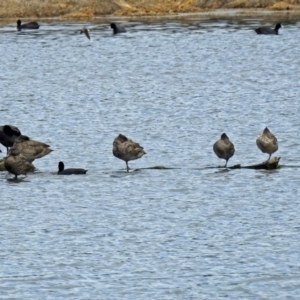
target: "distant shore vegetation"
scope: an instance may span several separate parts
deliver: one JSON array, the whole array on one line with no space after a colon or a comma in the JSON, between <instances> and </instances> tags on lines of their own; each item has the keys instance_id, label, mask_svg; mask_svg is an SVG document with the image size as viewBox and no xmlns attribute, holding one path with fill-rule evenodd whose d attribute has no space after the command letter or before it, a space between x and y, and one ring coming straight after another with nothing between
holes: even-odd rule
<instances>
[{"instance_id":1,"label":"distant shore vegetation","mask_svg":"<svg viewBox=\"0 0 300 300\"><path fill-rule=\"evenodd\" d=\"M86 19L105 15L128 16L142 16L165 15L184 13L193 13L202 12L219 9L254 9L258 10L262 9L275 10L300 10L300 0L274 1L276 0L183 0L179 1L171 0L10 0L8 1L0 1L0 18L20 18L33 17L37 18L56 17L71 19L82 18Z\"/></svg>"}]
</instances>

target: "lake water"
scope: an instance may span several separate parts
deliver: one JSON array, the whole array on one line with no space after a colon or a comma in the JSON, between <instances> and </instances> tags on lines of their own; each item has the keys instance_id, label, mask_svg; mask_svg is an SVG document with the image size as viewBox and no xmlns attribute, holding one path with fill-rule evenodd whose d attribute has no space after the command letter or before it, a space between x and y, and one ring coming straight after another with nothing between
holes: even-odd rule
<instances>
[{"instance_id":1,"label":"lake water","mask_svg":"<svg viewBox=\"0 0 300 300\"><path fill-rule=\"evenodd\" d=\"M266 21L264 16L236 18L196 16L174 19L121 20L128 30L125 34L112 36L108 18L88 23L67 21L43 20L38 31L17 32L14 21L1 23L0 34L0 110L1 124L13 124L31 138L48 143L55 151L34 163L38 170L19 183L6 180L13 176L1 171L0 298L6 299L298 299L300 292L300 240L299 133L300 57L299 52L300 20L290 19L288 13L279 20L285 25L278 36L256 35L253 29L263 24L274 25L277 18ZM280 169L272 171L239 169L227 170L216 168L226 162L217 158L211 149L213 144L225 131L234 144L236 152L227 165L262 163L269 156L260 152L255 143L256 138L266 126L276 135L279 143ZM125 162L112 156L112 141L120 132L143 145L147 154L139 160L128 162L133 172L125 173ZM87 176L55 176L60 159L69 167L88 168ZM91 41L78 33L82 25L91 28ZM146 169L163 165L166 169Z\"/></svg>"}]
</instances>

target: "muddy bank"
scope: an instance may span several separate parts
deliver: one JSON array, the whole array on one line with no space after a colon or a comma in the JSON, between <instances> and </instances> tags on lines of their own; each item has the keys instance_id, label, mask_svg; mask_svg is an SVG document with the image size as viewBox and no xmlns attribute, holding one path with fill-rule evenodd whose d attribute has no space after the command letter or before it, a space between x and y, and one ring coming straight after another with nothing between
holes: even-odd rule
<instances>
[{"instance_id":1,"label":"muddy bank","mask_svg":"<svg viewBox=\"0 0 300 300\"><path fill-rule=\"evenodd\" d=\"M287 10L294 11L300 9L300 0L275 1L273 0L198 0L184 0L180 1L168 0L151 0L147 1L143 0L61 0L50 0L46 1L34 0L10 0L10 1L0 1L0 18L24 18L29 17L34 18L57 17L69 19L73 19L80 18L87 19L99 16L107 15L124 16L135 16L170 15L182 13L192 13L205 12L218 9L243 9L247 10L252 9L257 10L266 9L274 11L279 10Z\"/></svg>"}]
</instances>

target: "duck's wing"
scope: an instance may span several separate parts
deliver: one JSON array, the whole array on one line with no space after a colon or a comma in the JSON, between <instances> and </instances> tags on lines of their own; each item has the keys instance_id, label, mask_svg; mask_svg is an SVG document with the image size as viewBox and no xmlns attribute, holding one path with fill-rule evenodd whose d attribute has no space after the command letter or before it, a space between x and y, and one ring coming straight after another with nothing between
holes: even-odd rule
<instances>
[{"instance_id":1,"label":"duck's wing","mask_svg":"<svg viewBox=\"0 0 300 300\"><path fill-rule=\"evenodd\" d=\"M84 32L87 38L90 40L90 37L89 32L86 28L84 31Z\"/></svg>"},{"instance_id":2,"label":"duck's wing","mask_svg":"<svg viewBox=\"0 0 300 300\"><path fill-rule=\"evenodd\" d=\"M133 156L140 157L145 154L147 153L144 151L142 146L139 145L141 144L132 141L128 141L122 144L124 152Z\"/></svg>"},{"instance_id":3,"label":"duck's wing","mask_svg":"<svg viewBox=\"0 0 300 300\"><path fill-rule=\"evenodd\" d=\"M227 146L227 154L230 158L231 157L234 155L235 151L235 149L234 145L231 141L227 141L229 142Z\"/></svg>"},{"instance_id":4,"label":"duck's wing","mask_svg":"<svg viewBox=\"0 0 300 300\"><path fill-rule=\"evenodd\" d=\"M264 135L271 141L269 142L271 142L275 145L277 145L278 144L277 139L274 134L272 134L269 130L269 132Z\"/></svg>"},{"instance_id":5,"label":"duck's wing","mask_svg":"<svg viewBox=\"0 0 300 300\"><path fill-rule=\"evenodd\" d=\"M45 143L33 140L30 140L23 143L28 147L42 147L46 148L51 146Z\"/></svg>"},{"instance_id":6,"label":"duck's wing","mask_svg":"<svg viewBox=\"0 0 300 300\"><path fill-rule=\"evenodd\" d=\"M21 135L15 141L14 145L18 146L20 149L26 147L49 147L51 146L45 143L30 139L29 137Z\"/></svg>"},{"instance_id":7,"label":"duck's wing","mask_svg":"<svg viewBox=\"0 0 300 300\"><path fill-rule=\"evenodd\" d=\"M50 147L49 145L32 140L21 143L16 143L15 141L14 147L18 149L19 151L27 160L32 161L36 159L40 158L48 154L53 151Z\"/></svg>"},{"instance_id":8,"label":"duck's wing","mask_svg":"<svg viewBox=\"0 0 300 300\"><path fill-rule=\"evenodd\" d=\"M25 158L21 156L20 157L18 160L18 164L23 168L23 171L24 173L21 174L25 174L29 172L33 172L35 169L34 165Z\"/></svg>"},{"instance_id":9,"label":"duck's wing","mask_svg":"<svg viewBox=\"0 0 300 300\"><path fill-rule=\"evenodd\" d=\"M84 27L84 29L83 27L80 31L80 34L84 33L88 39L90 39L89 30L88 29Z\"/></svg>"}]
</instances>

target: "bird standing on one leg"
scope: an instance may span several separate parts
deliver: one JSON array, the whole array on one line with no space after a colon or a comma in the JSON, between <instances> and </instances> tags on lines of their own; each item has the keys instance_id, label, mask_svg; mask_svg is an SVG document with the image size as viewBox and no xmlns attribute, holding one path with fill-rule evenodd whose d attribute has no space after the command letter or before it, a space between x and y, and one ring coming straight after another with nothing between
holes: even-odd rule
<instances>
[{"instance_id":1,"label":"bird standing on one leg","mask_svg":"<svg viewBox=\"0 0 300 300\"><path fill-rule=\"evenodd\" d=\"M213 148L214 152L219 158L227 160L226 161L225 168L227 167L227 163L230 158L234 155L235 151L235 149L233 143L231 142L226 134L227 133L223 133L220 139L214 143Z\"/></svg>"},{"instance_id":2,"label":"bird standing on one leg","mask_svg":"<svg viewBox=\"0 0 300 300\"><path fill-rule=\"evenodd\" d=\"M113 146L113 155L118 158L124 160L126 163L126 169L128 173L129 171L128 161L138 159L145 155L146 153L140 145L125 136L121 134L120 134L114 139Z\"/></svg>"},{"instance_id":3,"label":"bird standing on one leg","mask_svg":"<svg viewBox=\"0 0 300 300\"><path fill-rule=\"evenodd\" d=\"M256 143L259 149L264 153L268 153L269 155L268 162L270 159L272 154L278 150L278 143L277 139L274 134L271 133L267 127L266 127L261 135L258 136L256 140Z\"/></svg>"}]
</instances>

